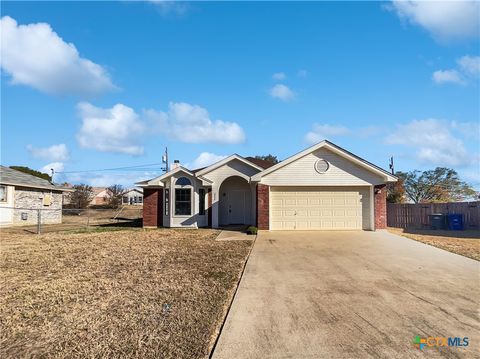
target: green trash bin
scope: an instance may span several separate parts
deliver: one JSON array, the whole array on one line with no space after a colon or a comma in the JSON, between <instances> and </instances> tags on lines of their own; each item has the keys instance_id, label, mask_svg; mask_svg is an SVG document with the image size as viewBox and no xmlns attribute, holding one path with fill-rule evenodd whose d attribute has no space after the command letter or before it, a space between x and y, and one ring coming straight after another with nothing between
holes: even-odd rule
<instances>
[{"instance_id":1,"label":"green trash bin","mask_svg":"<svg viewBox=\"0 0 480 359\"><path fill-rule=\"evenodd\" d=\"M435 214L433 214L429 215L430 221L430 225L431 229L438 230L447 229L447 216L443 214L439 213Z\"/></svg>"}]
</instances>

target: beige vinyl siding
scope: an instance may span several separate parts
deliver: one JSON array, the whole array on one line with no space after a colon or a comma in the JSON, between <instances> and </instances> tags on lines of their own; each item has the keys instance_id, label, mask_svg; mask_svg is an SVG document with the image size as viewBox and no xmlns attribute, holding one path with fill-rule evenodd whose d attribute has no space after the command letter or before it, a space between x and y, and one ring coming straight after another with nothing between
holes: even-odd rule
<instances>
[{"instance_id":1,"label":"beige vinyl siding","mask_svg":"<svg viewBox=\"0 0 480 359\"><path fill-rule=\"evenodd\" d=\"M259 172L261 172L255 168L244 163L236 159L234 159L226 164L217 168L214 170L203 175L202 176L213 182L216 185L220 186L221 182L225 179L232 176L239 176L249 181L250 177Z\"/></svg>"},{"instance_id":2,"label":"beige vinyl siding","mask_svg":"<svg viewBox=\"0 0 480 359\"><path fill-rule=\"evenodd\" d=\"M320 149L301 158L263 177L260 183L273 186L284 185L291 185L314 186L318 185L327 186L355 186L372 185L384 183L384 180L379 176L348 160L343 157L324 148ZM329 162L329 168L327 172L321 174L316 171L314 167L315 163L319 159L324 159Z\"/></svg>"},{"instance_id":3,"label":"beige vinyl siding","mask_svg":"<svg viewBox=\"0 0 480 359\"><path fill-rule=\"evenodd\" d=\"M221 213L227 210L219 205L220 187L224 180L233 176L238 176L244 179L248 182L250 182L250 177L261 171L236 159L234 159L210 172L207 173L202 176L213 182L212 183L212 227L218 227L221 219L223 219L225 213ZM246 219L249 223L256 223L256 200L255 185L250 183L250 191L246 196L250 196L246 202L249 207L249 213Z\"/></svg>"},{"instance_id":4,"label":"beige vinyl siding","mask_svg":"<svg viewBox=\"0 0 480 359\"><path fill-rule=\"evenodd\" d=\"M352 230L371 229L371 216L370 187L270 187L270 222L272 230Z\"/></svg>"}]
</instances>

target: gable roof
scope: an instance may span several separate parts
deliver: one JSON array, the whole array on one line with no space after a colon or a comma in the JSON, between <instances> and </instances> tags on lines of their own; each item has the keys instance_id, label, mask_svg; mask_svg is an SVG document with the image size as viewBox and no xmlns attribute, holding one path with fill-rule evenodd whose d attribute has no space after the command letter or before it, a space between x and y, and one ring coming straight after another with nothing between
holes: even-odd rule
<instances>
[{"instance_id":1,"label":"gable roof","mask_svg":"<svg viewBox=\"0 0 480 359\"><path fill-rule=\"evenodd\" d=\"M163 184L159 181L161 181L179 172L183 172L195 178L195 174L189 170L182 166L178 166L178 167L165 173L162 175L149 180L142 181L135 183L136 185L140 187L149 186L153 185L153 182L159 182L157 185L163 188Z\"/></svg>"},{"instance_id":2,"label":"gable roof","mask_svg":"<svg viewBox=\"0 0 480 359\"><path fill-rule=\"evenodd\" d=\"M353 162L369 171L377 174L383 177L386 181L391 182L397 181L397 177L385 170L377 166L342 148L327 140L324 140L296 154L259 173L255 174L252 178L253 181L259 181L262 177L271 173L303 157L321 148L325 148Z\"/></svg>"},{"instance_id":3,"label":"gable roof","mask_svg":"<svg viewBox=\"0 0 480 359\"><path fill-rule=\"evenodd\" d=\"M237 154L233 154L233 155L227 157L209 166L204 168L201 170L195 172L196 176L201 176L214 170L224 165L233 160L238 160L260 171L262 171L264 168L256 164Z\"/></svg>"},{"instance_id":4,"label":"gable roof","mask_svg":"<svg viewBox=\"0 0 480 359\"><path fill-rule=\"evenodd\" d=\"M251 157L250 156L245 158L247 160L250 162L251 162L264 169L266 169L271 167L275 164L273 163L262 159Z\"/></svg>"},{"instance_id":5,"label":"gable roof","mask_svg":"<svg viewBox=\"0 0 480 359\"><path fill-rule=\"evenodd\" d=\"M44 189L59 191L72 191L74 190L58 186L57 186L46 180L8 167L0 166L0 182L1 184L17 186L22 187Z\"/></svg>"}]
</instances>

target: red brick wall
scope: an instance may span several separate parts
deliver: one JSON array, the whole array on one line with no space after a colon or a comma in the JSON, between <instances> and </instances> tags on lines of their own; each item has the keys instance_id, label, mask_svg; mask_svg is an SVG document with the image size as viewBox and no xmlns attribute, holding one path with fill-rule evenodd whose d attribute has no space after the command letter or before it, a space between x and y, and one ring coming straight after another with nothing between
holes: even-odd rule
<instances>
[{"instance_id":1,"label":"red brick wall","mask_svg":"<svg viewBox=\"0 0 480 359\"><path fill-rule=\"evenodd\" d=\"M163 189L149 188L144 188L143 218L143 227L158 227L163 225Z\"/></svg>"},{"instance_id":2,"label":"red brick wall","mask_svg":"<svg viewBox=\"0 0 480 359\"><path fill-rule=\"evenodd\" d=\"M374 201L375 223L375 229L385 229L387 226L386 198L387 193L385 184L375 186L374 191Z\"/></svg>"},{"instance_id":3,"label":"red brick wall","mask_svg":"<svg viewBox=\"0 0 480 359\"><path fill-rule=\"evenodd\" d=\"M262 184L258 184L256 189L257 193L257 228L263 230L269 230L269 187Z\"/></svg>"}]
</instances>

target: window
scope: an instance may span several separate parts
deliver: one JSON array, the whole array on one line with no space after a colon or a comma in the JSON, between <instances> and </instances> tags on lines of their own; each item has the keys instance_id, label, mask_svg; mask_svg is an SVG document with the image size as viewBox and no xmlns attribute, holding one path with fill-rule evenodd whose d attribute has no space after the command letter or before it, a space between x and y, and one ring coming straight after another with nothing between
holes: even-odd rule
<instances>
[{"instance_id":1,"label":"window","mask_svg":"<svg viewBox=\"0 0 480 359\"><path fill-rule=\"evenodd\" d=\"M176 188L175 191L175 215L191 215L191 188Z\"/></svg>"},{"instance_id":2,"label":"window","mask_svg":"<svg viewBox=\"0 0 480 359\"><path fill-rule=\"evenodd\" d=\"M191 186L191 182L188 178L184 177L179 177L181 178L178 178L175 184L177 186Z\"/></svg>"},{"instance_id":3,"label":"window","mask_svg":"<svg viewBox=\"0 0 480 359\"><path fill-rule=\"evenodd\" d=\"M121 197L123 198L123 204L128 204L128 197L126 196Z\"/></svg>"},{"instance_id":4,"label":"window","mask_svg":"<svg viewBox=\"0 0 480 359\"><path fill-rule=\"evenodd\" d=\"M141 196L138 197L138 202L139 204L143 203L143 197Z\"/></svg>"},{"instance_id":5,"label":"window","mask_svg":"<svg viewBox=\"0 0 480 359\"><path fill-rule=\"evenodd\" d=\"M7 200L7 186L3 185L0 185L0 202L6 202Z\"/></svg>"},{"instance_id":6,"label":"window","mask_svg":"<svg viewBox=\"0 0 480 359\"><path fill-rule=\"evenodd\" d=\"M169 189L165 189L165 202L164 200L165 206L165 216L169 216Z\"/></svg>"},{"instance_id":7,"label":"window","mask_svg":"<svg viewBox=\"0 0 480 359\"><path fill-rule=\"evenodd\" d=\"M205 215L205 189L201 188L199 190L199 215Z\"/></svg>"}]
</instances>

